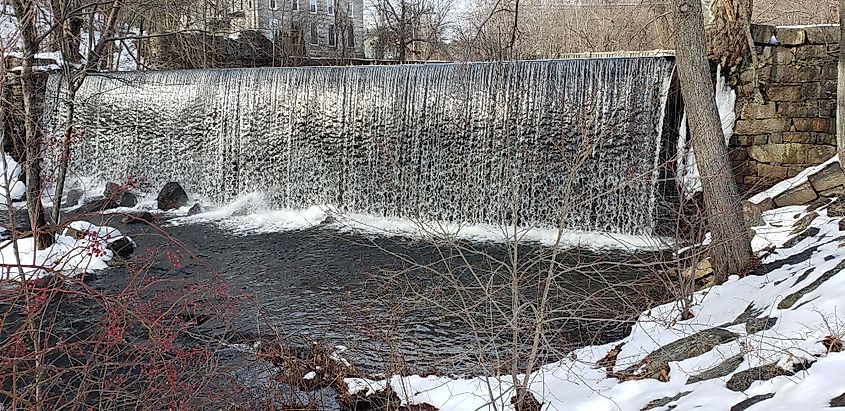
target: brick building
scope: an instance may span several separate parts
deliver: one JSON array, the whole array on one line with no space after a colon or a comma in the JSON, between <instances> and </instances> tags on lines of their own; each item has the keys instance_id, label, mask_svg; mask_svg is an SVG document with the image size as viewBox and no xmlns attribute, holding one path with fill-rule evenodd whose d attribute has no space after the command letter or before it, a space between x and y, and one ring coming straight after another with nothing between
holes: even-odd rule
<instances>
[{"instance_id":1,"label":"brick building","mask_svg":"<svg viewBox=\"0 0 845 411\"><path fill-rule=\"evenodd\" d=\"M292 54L312 58L364 58L363 0L204 0L202 6L193 10L194 18L186 17L183 26L216 32L225 32L234 33L245 30L259 30L279 47L292 50Z\"/></svg>"}]
</instances>

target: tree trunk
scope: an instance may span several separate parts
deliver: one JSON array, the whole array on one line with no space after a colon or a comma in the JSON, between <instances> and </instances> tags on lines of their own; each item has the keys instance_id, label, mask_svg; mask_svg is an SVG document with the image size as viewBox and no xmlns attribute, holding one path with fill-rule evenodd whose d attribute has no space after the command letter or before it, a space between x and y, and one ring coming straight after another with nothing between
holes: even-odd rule
<instances>
[{"instance_id":1,"label":"tree trunk","mask_svg":"<svg viewBox=\"0 0 845 411\"><path fill-rule=\"evenodd\" d=\"M749 51L748 40L748 35L750 28L750 19L752 15L752 0L709 0L709 14L712 20L708 23L706 33L710 40L708 55L720 62L723 68L727 70L740 64Z\"/></svg>"},{"instance_id":2,"label":"tree trunk","mask_svg":"<svg viewBox=\"0 0 845 411\"><path fill-rule=\"evenodd\" d=\"M25 160L23 165L25 176L27 208L33 235L36 239L36 245L40 250L54 244L54 237L47 229L47 222L44 208L41 199L42 190L41 167L41 141L39 134L36 116L36 103L32 67L33 59L39 48L35 19L35 13L32 2L19 0L13 1L24 47L21 76L24 111L25 143Z\"/></svg>"},{"instance_id":3,"label":"tree trunk","mask_svg":"<svg viewBox=\"0 0 845 411\"><path fill-rule=\"evenodd\" d=\"M839 12L840 28L838 71L837 98L837 140L838 154L840 162L845 162L845 0L840 0L840 8Z\"/></svg>"},{"instance_id":4,"label":"tree trunk","mask_svg":"<svg viewBox=\"0 0 845 411\"><path fill-rule=\"evenodd\" d=\"M750 266L752 255L749 237L741 210L740 199L732 171L718 110L715 103L714 85L710 75L709 66L706 56L706 40L700 0L675 0L676 42L677 66L691 132L693 147L701 176L708 223L711 232L713 265L718 281L732 274L743 274Z\"/></svg>"}]
</instances>

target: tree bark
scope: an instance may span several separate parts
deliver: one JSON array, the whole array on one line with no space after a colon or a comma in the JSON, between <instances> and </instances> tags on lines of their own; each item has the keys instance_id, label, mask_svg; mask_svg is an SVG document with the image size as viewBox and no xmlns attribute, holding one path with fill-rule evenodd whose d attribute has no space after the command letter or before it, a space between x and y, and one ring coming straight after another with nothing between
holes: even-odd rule
<instances>
[{"instance_id":1,"label":"tree bark","mask_svg":"<svg viewBox=\"0 0 845 411\"><path fill-rule=\"evenodd\" d=\"M701 175L708 225L711 232L713 266L718 280L724 280L728 275L742 274L750 267L752 251L740 204L740 199L732 171L718 110L715 103L714 85L711 78L706 53L706 39L701 4L700 0L675 0L676 42L677 66L691 132L693 148Z\"/></svg>"},{"instance_id":2,"label":"tree bark","mask_svg":"<svg viewBox=\"0 0 845 411\"><path fill-rule=\"evenodd\" d=\"M36 245L40 250L54 244L54 238L47 228L46 214L41 199L42 190L41 165L42 142L39 135L36 114L36 103L32 67L33 59L39 48L36 26L35 13L32 1L13 0L16 14L24 47L21 75L22 90L25 119L24 123L25 133L25 160L23 164L25 176L27 208L33 235L36 239Z\"/></svg>"},{"instance_id":3,"label":"tree bark","mask_svg":"<svg viewBox=\"0 0 845 411\"><path fill-rule=\"evenodd\" d=\"M840 19L840 35L839 46L838 69L837 98L837 124L836 128L837 134L837 139L838 155L840 162L845 161L845 0L840 0L839 21Z\"/></svg>"},{"instance_id":4,"label":"tree bark","mask_svg":"<svg viewBox=\"0 0 845 411\"><path fill-rule=\"evenodd\" d=\"M709 0L709 10L712 20L705 30L710 41L708 55L720 62L723 68L727 70L740 64L749 51L753 54L753 50L748 51L748 33L750 33L750 19L752 15L752 0Z\"/></svg>"}]
</instances>

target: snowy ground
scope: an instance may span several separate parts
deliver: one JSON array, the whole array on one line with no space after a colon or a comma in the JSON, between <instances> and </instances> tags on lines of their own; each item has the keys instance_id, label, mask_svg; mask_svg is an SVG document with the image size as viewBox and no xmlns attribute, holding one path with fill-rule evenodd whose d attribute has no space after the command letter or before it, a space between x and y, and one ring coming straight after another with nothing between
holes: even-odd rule
<instances>
[{"instance_id":1,"label":"snowy ground","mask_svg":"<svg viewBox=\"0 0 845 411\"><path fill-rule=\"evenodd\" d=\"M69 229L55 236L55 244L43 250L36 250L34 238L30 237L17 240L15 245L11 240L0 242L0 281L10 280L19 282L22 278L28 281L57 273L72 276L108 268L108 263L115 255L108 245L124 237L119 230L111 227L99 226L83 221L74 221L69 224Z\"/></svg>"},{"instance_id":2,"label":"snowy ground","mask_svg":"<svg viewBox=\"0 0 845 411\"><path fill-rule=\"evenodd\" d=\"M680 322L677 304L660 306L642 314L628 337L616 343L579 349L560 362L547 365L530 376L530 390L546 410L639 410L650 407L659 410L727 410L744 401L749 410L819 410L828 408L832 399L845 393L845 354L835 342L845 335L845 241L839 218L828 217L826 206L812 211L803 206L774 209L763 214L765 225L755 228L754 248L763 261L755 273L744 278L732 277L725 283L695 294L694 318ZM443 377L395 376L386 380L347 379L350 392L366 395L390 387L405 404L428 404L442 410L512 410L513 385L510 377L481 377L469 379L454 379ZM596 365L618 346L615 363Z\"/></svg>"}]
</instances>

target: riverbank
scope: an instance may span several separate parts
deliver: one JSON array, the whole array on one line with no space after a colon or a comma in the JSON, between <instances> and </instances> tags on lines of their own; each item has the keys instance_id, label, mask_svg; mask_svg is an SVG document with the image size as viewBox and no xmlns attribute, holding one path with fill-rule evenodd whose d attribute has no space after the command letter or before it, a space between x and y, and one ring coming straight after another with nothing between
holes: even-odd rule
<instances>
[{"instance_id":1,"label":"riverbank","mask_svg":"<svg viewBox=\"0 0 845 411\"><path fill-rule=\"evenodd\" d=\"M810 198L811 204L781 207L762 212L752 242L762 264L745 278L731 277L725 283L698 292L693 296L692 319L681 320L680 306L674 303L657 306L642 314L627 337L612 343L573 350L566 359L545 366L530 375L517 375L519 383L525 382L536 403L549 410L676 410L699 409L722 410L814 410L843 405L845 382L840 376L845 366L845 353L841 353L845 334L845 227L842 201L829 198ZM434 376L396 376L385 379L346 379L349 393L364 399L375 396L396 396L403 405L427 405L438 410L512 409L517 387L511 375L457 379ZM825 167L819 167L769 191L768 197L783 198L781 194L801 185ZM754 200L765 200L767 192Z\"/></svg>"}]
</instances>

